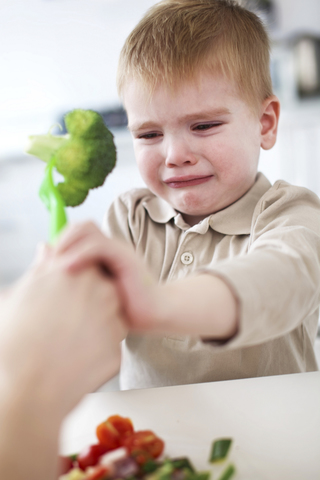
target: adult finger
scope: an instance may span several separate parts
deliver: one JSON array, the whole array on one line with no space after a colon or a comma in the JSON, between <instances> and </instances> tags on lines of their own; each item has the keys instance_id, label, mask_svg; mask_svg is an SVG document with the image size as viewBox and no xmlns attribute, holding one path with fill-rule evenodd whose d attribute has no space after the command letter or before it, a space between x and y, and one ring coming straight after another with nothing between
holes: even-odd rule
<instances>
[{"instance_id":1,"label":"adult finger","mask_svg":"<svg viewBox=\"0 0 320 480\"><path fill-rule=\"evenodd\" d=\"M138 268L137 260L132 250L128 248L126 244L106 238L101 241L96 241L91 243L81 242L79 240L77 247L72 250L65 259L65 265L67 270L71 272L76 272L93 265L98 265L103 266L112 276L119 277L125 274L128 275L132 268Z\"/></svg>"},{"instance_id":2,"label":"adult finger","mask_svg":"<svg viewBox=\"0 0 320 480\"><path fill-rule=\"evenodd\" d=\"M95 223L91 221L87 221L70 225L62 232L55 246L54 250L55 254L62 254L74 247L77 243L81 241L90 235L95 233L99 233L103 235L101 231Z\"/></svg>"},{"instance_id":3,"label":"adult finger","mask_svg":"<svg viewBox=\"0 0 320 480\"><path fill-rule=\"evenodd\" d=\"M47 244L43 242L41 242L37 244L35 256L33 261L31 265L31 269L32 268L40 264L45 260L49 258L52 254L52 247L51 247Z\"/></svg>"}]
</instances>

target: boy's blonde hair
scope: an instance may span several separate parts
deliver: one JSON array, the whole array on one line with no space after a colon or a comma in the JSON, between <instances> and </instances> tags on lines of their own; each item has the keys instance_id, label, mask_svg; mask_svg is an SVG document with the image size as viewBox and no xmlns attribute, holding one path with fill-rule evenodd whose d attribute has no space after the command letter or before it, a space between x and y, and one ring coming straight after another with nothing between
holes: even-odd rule
<instances>
[{"instance_id":1,"label":"boy's blonde hair","mask_svg":"<svg viewBox=\"0 0 320 480\"><path fill-rule=\"evenodd\" d=\"M243 99L257 111L262 101L272 95L272 86L269 67L270 47L268 35L260 19L253 13L244 8L233 0L163 0L150 9L127 38L120 55L117 79L118 92L121 97L128 80L134 79L141 81L151 94L159 83L164 84L173 89L177 87L185 80L197 79L197 73L206 71L210 73L220 72L235 82Z\"/></svg>"}]
</instances>

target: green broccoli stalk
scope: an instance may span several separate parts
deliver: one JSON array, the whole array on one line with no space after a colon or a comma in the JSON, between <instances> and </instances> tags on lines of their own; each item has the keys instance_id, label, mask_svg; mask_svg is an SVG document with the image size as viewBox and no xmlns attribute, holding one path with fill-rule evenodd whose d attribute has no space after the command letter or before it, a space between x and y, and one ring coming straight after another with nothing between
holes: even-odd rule
<instances>
[{"instance_id":1,"label":"green broccoli stalk","mask_svg":"<svg viewBox=\"0 0 320 480\"><path fill-rule=\"evenodd\" d=\"M52 243L67 222L65 211L66 206L76 206L81 204L87 196L90 189L103 185L107 175L112 171L116 162L116 151L112 134L105 125L101 115L91 110L76 109L65 115L65 122L68 133L60 136L51 134L30 136L26 153L36 156L47 163L46 173L39 192L40 197L50 212L50 239ZM52 172L54 168L64 177L64 181L55 185L53 179Z\"/></svg>"}]
</instances>

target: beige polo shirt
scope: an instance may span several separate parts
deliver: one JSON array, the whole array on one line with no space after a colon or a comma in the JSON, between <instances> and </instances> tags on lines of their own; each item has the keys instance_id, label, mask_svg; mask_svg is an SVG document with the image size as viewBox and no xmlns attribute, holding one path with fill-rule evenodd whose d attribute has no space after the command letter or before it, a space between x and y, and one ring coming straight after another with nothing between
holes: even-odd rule
<instances>
[{"instance_id":1,"label":"beige polo shirt","mask_svg":"<svg viewBox=\"0 0 320 480\"><path fill-rule=\"evenodd\" d=\"M122 239L133 245L144 261L160 282L169 282L205 271L223 278L230 285L238 299L240 312L240 326L238 334L225 344L203 342L199 337L177 336L128 335L123 345L123 358L120 376L121 388L128 389L203 382L311 371L318 370L313 348L318 322L318 309L320 302L320 202L316 195L305 188L293 186L283 181L278 181L272 186L263 174L259 173L255 184L243 197L225 209L209 216L191 228L176 210L146 189L135 189L120 196L111 207L105 218L104 230L108 236Z\"/></svg>"}]
</instances>

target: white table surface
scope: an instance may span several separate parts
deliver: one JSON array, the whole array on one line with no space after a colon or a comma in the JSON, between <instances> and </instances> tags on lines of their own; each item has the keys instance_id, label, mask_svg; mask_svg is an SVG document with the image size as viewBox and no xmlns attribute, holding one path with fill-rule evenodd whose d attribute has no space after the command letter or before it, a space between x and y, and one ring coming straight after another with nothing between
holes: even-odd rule
<instances>
[{"instance_id":1,"label":"white table surface","mask_svg":"<svg viewBox=\"0 0 320 480\"><path fill-rule=\"evenodd\" d=\"M165 454L169 456L188 456L197 469L211 470L207 461L212 440L222 437L232 437L234 442L228 459L237 466L237 473L233 480L320 480L320 372L179 386L117 392L106 392L89 394L67 418L63 425L61 436L61 452L66 453L74 453L91 443L96 443L95 427L109 416L115 414L131 417L136 429L151 429L166 442ZM218 467L213 467L212 480L217 480Z\"/></svg>"}]
</instances>

